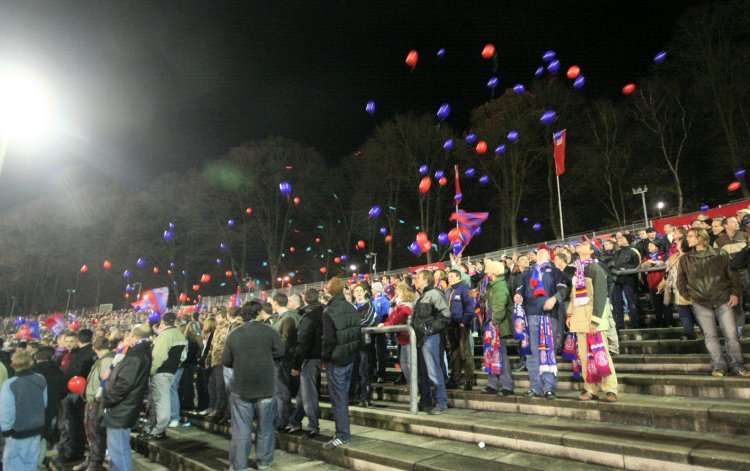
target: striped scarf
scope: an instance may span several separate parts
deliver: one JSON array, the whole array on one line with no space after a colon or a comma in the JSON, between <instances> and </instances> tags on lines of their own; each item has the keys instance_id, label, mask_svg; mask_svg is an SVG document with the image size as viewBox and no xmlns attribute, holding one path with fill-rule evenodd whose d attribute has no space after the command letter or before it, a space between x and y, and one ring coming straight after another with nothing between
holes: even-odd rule
<instances>
[{"instance_id":1,"label":"striped scarf","mask_svg":"<svg viewBox=\"0 0 750 471\"><path fill-rule=\"evenodd\" d=\"M579 259L576 263L575 287L574 306L582 306L588 304L590 300L585 281L585 266L592 263L597 263L596 259L590 259L583 261Z\"/></svg>"},{"instance_id":2,"label":"striped scarf","mask_svg":"<svg viewBox=\"0 0 750 471\"><path fill-rule=\"evenodd\" d=\"M503 374L502 363L503 365L502 351L500 347L500 335L498 327L491 322L488 322L484 332L484 342L483 346L484 352L484 371L489 374L494 375L499 375Z\"/></svg>"}]
</instances>

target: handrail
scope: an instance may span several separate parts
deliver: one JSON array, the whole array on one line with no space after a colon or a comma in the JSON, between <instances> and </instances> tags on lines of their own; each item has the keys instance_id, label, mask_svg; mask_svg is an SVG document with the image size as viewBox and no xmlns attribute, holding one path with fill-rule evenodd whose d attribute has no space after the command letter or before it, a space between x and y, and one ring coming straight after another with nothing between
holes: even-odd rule
<instances>
[{"instance_id":1,"label":"handrail","mask_svg":"<svg viewBox=\"0 0 750 471\"><path fill-rule=\"evenodd\" d=\"M360 329L364 335L373 333L377 334L406 331L409 333L410 345L409 343L410 355L409 364L410 370L409 381L410 403L410 412L413 414L418 414L418 401L417 397L418 389L418 375L417 346L416 335L414 329L407 324L379 327L368 327Z\"/></svg>"}]
</instances>

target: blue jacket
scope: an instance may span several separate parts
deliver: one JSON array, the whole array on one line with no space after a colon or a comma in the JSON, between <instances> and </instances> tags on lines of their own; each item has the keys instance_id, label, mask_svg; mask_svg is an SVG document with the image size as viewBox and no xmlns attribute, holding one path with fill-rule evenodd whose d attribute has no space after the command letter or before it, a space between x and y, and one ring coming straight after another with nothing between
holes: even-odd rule
<instances>
[{"instance_id":1,"label":"blue jacket","mask_svg":"<svg viewBox=\"0 0 750 471\"><path fill-rule=\"evenodd\" d=\"M45 409L47 405L47 390L46 381L42 375L34 373L30 370L25 370L4 382L0 391L0 428L4 436L9 436L20 439L41 435L44 430L45 422Z\"/></svg>"},{"instance_id":2,"label":"blue jacket","mask_svg":"<svg viewBox=\"0 0 750 471\"><path fill-rule=\"evenodd\" d=\"M376 315L376 323L380 323L385 322L389 314L390 308L390 301L388 297L384 295L380 295L371 299L371 301L374 307Z\"/></svg>"},{"instance_id":3,"label":"blue jacket","mask_svg":"<svg viewBox=\"0 0 750 471\"><path fill-rule=\"evenodd\" d=\"M557 316L559 304L567 300L569 291L564 279L562 272L551 264L547 264L542 273L543 284L547 295L538 297L534 296L534 289L530 283L533 272L532 268L523 273L521 285L517 287L515 294L520 294L523 298L523 307L527 315L546 315ZM555 297L557 302L551 311L543 311L543 305L549 297Z\"/></svg>"},{"instance_id":4,"label":"blue jacket","mask_svg":"<svg viewBox=\"0 0 750 471\"><path fill-rule=\"evenodd\" d=\"M475 314L474 311L475 303L474 299L469 293L469 287L461 281L447 288L445 292L447 301L448 301L451 315L451 321L456 324L464 324L465 326L470 324Z\"/></svg>"}]
</instances>

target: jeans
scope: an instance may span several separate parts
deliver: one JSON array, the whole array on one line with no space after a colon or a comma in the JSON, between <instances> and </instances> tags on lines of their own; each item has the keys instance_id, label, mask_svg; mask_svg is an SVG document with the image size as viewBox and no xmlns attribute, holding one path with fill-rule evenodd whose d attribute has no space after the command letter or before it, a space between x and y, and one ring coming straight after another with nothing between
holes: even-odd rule
<instances>
[{"instance_id":1,"label":"jeans","mask_svg":"<svg viewBox=\"0 0 750 471\"><path fill-rule=\"evenodd\" d=\"M179 387L182 376L184 371L183 368L178 368L174 375L172 383L170 389L170 408L171 412L170 419L172 421L179 421L180 417L180 410Z\"/></svg>"},{"instance_id":2,"label":"jeans","mask_svg":"<svg viewBox=\"0 0 750 471\"><path fill-rule=\"evenodd\" d=\"M667 327L671 326L672 317L668 318L666 307L664 304L664 293L657 293L657 290L650 289L649 292L649 296L653 305L655 316L655 327Z\"/></svg>"},{"instance_id":3,"label":"jeans","mask_svg":"<svg viewBox=\"0 0 750 471\"><path fill-rule=\"evenodd\" d=\"M225 385L223 377L223 368L222 364L211 368L211 373L209 377L209 383L208 387L210 400L210 403L213 402L213 407L216 412L216 417L220 419L228 417L227 391Z\"/></svg>"},{"instance_id":4,"label":"jeans","mask_svg":"<svg viewBox=\"0 0 750 471\"><path fill-rule=\"evenodd\" d=\"M704 335L705 344L711 358L712 367L714 371L726 371L727 364L716 329L716 322L718 322L725 338L726 352L729 359L729 368L734 370L743 368L744 361L737 333L734 311L726 303L714 308L693 303L693 307L696 318Z\"/></svg>"},{"instance_id":5,"label":"jeans","mask_svg":"<svg viewBox=\"0 0 750 471\"><path fill-rule=\"evenodd\" d=\"M351 440L348 403L348 392L352 375L353 363L343 366L338 366L328 363L327 366L328 391L329 395L336 428L335 436L346 443Z\"/></svg>"},{"instance_id":6,"label":"jeans","mask_svg":"<svg viewBox=\"0 0 750 471\"><path fill-rule=\"evenodd\" d=\"M527 315L529 330L531 354L527 356L527 365L531 386L531 390L538 395L549 392L555 392L557 384L557 376L550 372L540 373L540 363L538 347L539 345L539 335L540 325L543 315ZM552 332L554 332L556 327L557 319L553 317L549 317ZM549 355L555 355L555 348L550 348Z\"/></svg>"},{"instance_id":7,"label":"jeans","mask_svg":"<svg viewBox=\"0 0 750 471\"><path fill-rule=\"evenodd\" d=\"M273 423L274 427L278 429L286 427L289 423L289 419L291 415L290 370L283 360L275 361L275 374L276 392L273 397L275 404L275 417Z\"/></svg>"},{"instance_id":8,"label":"jeans","mask_svg":"<svg viewBox=\"0 0 750 471\"><path fill-rule=\"evenodd\" d=\"M473 382L473 369L474 371L473 356L471 351L470 342L471 332L468 326L462 327L458 324L453 323L446 328L446 335L451 352L450 357L450 365L451 379L456 382Z\"/></svg>"},{"instance_id":9,"label":"jeans","mask_svg":"<svg viewBox=\"0 0 750 471\"><path fill-rule=\"evenodd\" d=\"M317 385L321 372L321 360L317 359L310 359L303 361L300 372L300 387L296 399L296 407L289 420L289 426L301 427L302 419L307 416L310 430L319 430L319 397Z\"/></svg>"},{"instance_id":10,"label":"jeans","mask_svg":"<svg viewBox=\"0 0 750 471\"><path fill-rule=\"evenodd\" d=\"M130 445L130 428L107 428L107 448L109 452L110 459L109 466L110 471L132 471L132 455Z\"/></svg>"},{"instance_id":11,"label":"jeans","mask_svg":"<svg viewBox=\"0 0 750 471\"><path fill-rule=\"evenodd\" d=\"M677 305L678 312L683 329L688 339L696 339L696 334L694 328L695 320L695 316L691 305Z\"/></svg>"},{"instance_id":12,"label":"jeans","mask_svg":"<svg viewBox=\"0 0 750 471\"><path fill-rule=\"evenodd\" d=\"M360 402L370 402L372 394L371 392L370 377L369 370L370 372L370 351L364 351L360 350L359 355L359 360L357 366L357 372L358 384L357 391L360 393L358 398Z\"/></svg>"},{"instance_id":13,"label":"jeans","mask_svg":"<svg viewBox=\"0 0 750 471\"><path fill-rule=\"evenodd\" d=\"M85 416L85 428L87 441L89 445L89 455L87 461L88 467L92 469L101 467L104 460L106 449L106 429L103 424L103 409L100 402L92 402L86 403Z\"/></svg>"},{"instance_id":14,"label":"jeans","mask_svg":"<svg viewBox=\"0 0 750 471\"><path fill-rule=\"evenodd\" d=\"M435 407L439 409L448 409L447 396L444 373L441 365L443 357L443 350L441 350L440 333L427 336L421 348L427 372L431 385L434 390Z\"/></svg>"},{"instance_id":15,"label":"jeans","mask_svg":"<svg viewBox=\"0 0 750 471\"><path fill-rule=\"evenodd\" d=\"M3 469L6 471L23 471L36 470L40 448L41 435L37 435L32 437L20 439L10 437L6 437L3 452Z\"/></svg>"},{"instance_id":16,"label":"jeans","mask_svg":"<svg viewBox=\"0 0 750 471\"><path fill-rule=\"evenodd\" d=\"M613 307L613 312L618 330L624 329L624 297L627 303L631 326L636 327L640 326L638 315L637 304L634 287L628 283L623 284L615 283L612 290L611 300Z\"/></svg>"},{"instance_id":17,"label":"jeans","mask_svg":"<svg viewBox=\"0 0 750 471\"><path fill-rule=\"evenodd\" d=\"M272 397L246 401L242 400L236 393L230 393L229 399L231 414L231 440L229 454L230 464L233 470L246 470L251 447L251 437L253 430L253 421L257 418L256 445L256 461L258 465L270 466L273 462L275 445L275 437L273 425L274 415L274 401Z\"/></svg>"},{"instance_id":18,"label":"jeans","mask_svg":"<svg viewBox=\"0 0 750 471\"><path fill-rule=\"evenodd\" d=\"M388 354L386 338L387 334L373 334L375 346L377 373L377 377L381 378L385 378L386 374L386 359L388 358Z\"/></svg>"},{"instance_id":19,"label":"jeans","mask_svg":"<svg viewBox=\"0 0 750 471\"><path fill-rule=\"evenodd\" d=\"M403 376L404 376L407 384L409 384L410 380L410 374L411 370L410 363L410 345L401 345L399 349L400 351L399 356L400 354L399 362Z\"/></svg>"},{"instance_id":20,"label":"jeans","mask_svg":"<svg viewBox=\"0 0 750 471\"><path fill-rule=\"evenodd\" d=\"M164 433L169 423L171 415L170 399L171 391L171 387L175 375L171 373L157 373L150 378L150 391L151 399L150 403L151 409L151 428L150 433L156 435Z\"/></svg>"},{"instance_id":21,"label":"jeans","mask_svg":"<svg viewBox=\"0 0 750 471\"><path fill-rule=\"evenodd\" d=\"M500 340L500 347L502 359L502 369L503 371L501 375L497 375L489 374L488 379L488 386L496 390L505 390L514 391L514 381L513 383L511 364L507 352L506 344L508 339L502 338Z\"/></svg>"}]
</instances>

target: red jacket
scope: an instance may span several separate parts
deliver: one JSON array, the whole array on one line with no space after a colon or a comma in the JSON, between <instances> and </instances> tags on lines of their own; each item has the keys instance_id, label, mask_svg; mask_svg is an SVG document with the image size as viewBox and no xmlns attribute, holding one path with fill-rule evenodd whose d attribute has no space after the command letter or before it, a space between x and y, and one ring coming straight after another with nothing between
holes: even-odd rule
<instances>
[{"instance_id":1,"label":"red jacket","mask_svg":"<svg viewBox=\"0 0 750 471\"><path fill-rule=\"evenodd\" d=\"M407 320L412 314L412 308L410 304L404 304L400 303L393 309L384 324L386 326L390 326L407 324ZM407 331L399 332L397 340L399 345L409 345L409 335Z\"/></svg>"},{"instance_id":2,"label":"red jacket","mask_svg":"<svg viewBox=\"0 0 750 471\"><path fill-rule=\"evenodd\" d=\"M647 282L649 290L657 290L658 286L665 277L665 271L654 271L647 273ZM657 252L652 258L651 254L646 254L642 260L642 264L644 264L651 260L654 260L664 265L665 260L665 256L662 252Z\"/></svg>"}]
</instances>

